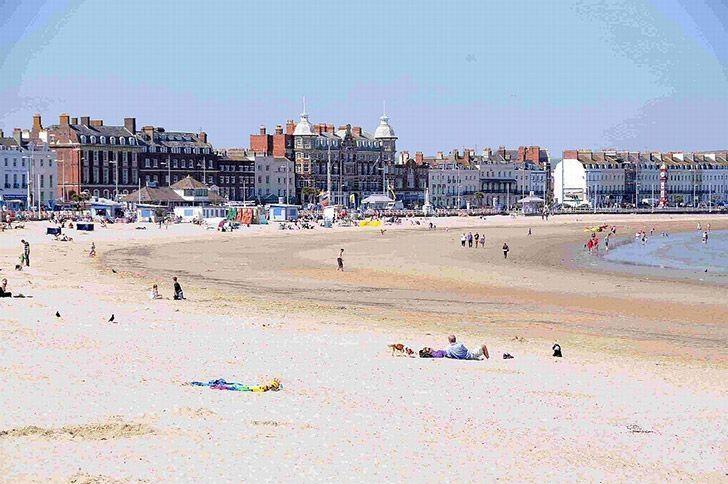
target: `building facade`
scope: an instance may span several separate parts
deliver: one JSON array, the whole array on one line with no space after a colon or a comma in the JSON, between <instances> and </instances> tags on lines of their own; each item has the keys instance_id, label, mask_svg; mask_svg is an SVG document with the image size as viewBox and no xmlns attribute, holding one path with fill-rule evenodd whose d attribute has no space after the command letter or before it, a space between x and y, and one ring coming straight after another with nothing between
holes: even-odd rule
<instances>
[{"instance_id":1,"label":"building facade","mask_svg":"<svg viewBox=\"0 0 728 484\"><path fill-rule=\"evenodd\" d=\"M701 153L683 152L649 152L566 150L563 155L563 164L566 168L553 173L557 183L559 177L578 178L577 172L583 171L585 182L583 204L599 207L626 206L658 206L663 195L663 203L673 206L703 206L728 201L728 151L722 151ZM666 173L664 192L660 179L662 169Z\"/></svg>"},{"instance_id":2,"label":"building facade","mask_svg":"<svg viewBox=\"0 0 728 484\"><path fill-rule=\"evenodd\" d=\"M394 165L393 170L393 178L390 182L389 190L389 196L396 200L400 200L406 208L418 208L422 207L425 201L425 191L428 185L429 177L429 165L423 161L422 153L418 153L415 159L409 157L409 152L402 152L399 162Z\"/></svg>"},{"instance_id":3,"label":"building facade","mask_svg":"<svg viewBox=\"0 0 728 484\"><path fill-rule=\"evenodd\" d=\"M295 166L292 160L283 157L265 156L254 156L255 180L255 195L259 202L264 203L276 203L282 198L286 203L293 203L296 199L295 174Z\"/></svg>"},{"instance_id":4,"label":"building facade","mask_svg":"<svg viewBox=\"0 0 728 484\"><path fill-rule=\"evenodd\" d=\"M44 141L56 154L58 162L56 182L58 198L64 201L73 200L81 196L111 198L120 197L149 183L168 186L188 176L194 176L213 186L217 180L217 159L205 133L169 132L160 127L145 126L141 131L137 131L135 118L124 118L124 125L105 125L103 120L95 120L85 116L78 118L62 114L57 125L43 127L40 114L34 116L30 137Z\"/></svg>"},{"instance_id":5,"label":"building facade","mask_svg":"<svg viewBox=\"0 0 728 484\"><path fill-rule=\"evenodd\" d=\"M428 182L430 202L434 208L462 208L473 207L478 202L476 194L481 189L481 180L480 171L474 167L465 167L457 163L443 163L434 168L430 167L428 171Z\"/></svg>"},{"instance_id":6,"label":"building facade","mask_svg":"<svg viewBox=\"0 0 728 484\"><path fill-rule=\"evenodd\" d=\"M219 193L231 201L239 201L243 202L256 200L255 181L255 156L245 150L232 148L218 152L218 183Z\"/></svg>"},{"instance_id":7,"label":"building facade","mask_svg":"<svg viewBox=\"0 0 728 484\"><path fill-rule=\"evenodd\" d=\"M327 191L330 182L332 203L349 206L356 205L368 195L382 192L394 178L393 167L396 154L396 136L385 113L373 135L359 127L348 124L335 128L333 124L311 124L305 109L297 124L289 119L284 129L278 125L274 135L267 135L263 126L258 135L250 135L251 151L268 156L287 157L295 162L295 192L297 199L303 203L316 202L320 194Z\"/></svg>"},{"instance_id":8,"label":"building facade","mask_svg":"<svg viewBox=\"0 0 728 484\"><path fill-rule=\"evenodd\" d=\"M140 144L139 163L139 173L141 177L141 184L144 185L149 182L155 182L159 185L170 186L190 176L209 186L217 185L219 168L216 155L211 144L208 143L206 133L175 132L167 131L163 127L145 126L135 134Z\"/></svg>"},{"instance_id":9,"label":"building facade","mask_svg":"<svg viewBox=\"0 0 728 484\"><path fill-rule=\"evenodd\" d=\"M4 206L15 209L40 208L51 208L55 206L56 198L57 165L55 153L43 141L30 139L30 133L16 128L12 137L6 137L0 129L0 198Z\"/></svg>"}]
</instances>

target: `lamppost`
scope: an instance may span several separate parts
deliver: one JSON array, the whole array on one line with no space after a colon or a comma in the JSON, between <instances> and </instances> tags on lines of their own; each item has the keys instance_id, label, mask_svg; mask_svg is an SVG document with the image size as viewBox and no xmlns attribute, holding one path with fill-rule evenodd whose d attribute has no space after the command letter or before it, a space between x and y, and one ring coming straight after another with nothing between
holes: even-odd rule
<instances>
[{"instance_id":1,"label":"lamppost","mask_svg":"<svg viewBox=\"0 0 728 484\"><path fill-rule=\"evenodd\" d=\"M290 203L289 202L289 180L290 168L289 164L283 164L279 167L284 169L286 186L286 204Z\"/></svg>"},{"instance_id":2,"label":"lamppost","mask_svg":"<svg viewBox=\"0 0 728 484\"><path fill-rule=\"evenodd\" d=\"M109 160L109 163L114 165L115 183L115 193L114 200L118 200L119 191L118 188L118 160Z\"/></svg>"},{"instance_id":3,"label":"lamppost","mask_svg":"<svg viewBox=\"0 0 728 484\"><path fill-rule=\"evenodd\" d=\"M167 161L161 161L160 164L162 167L166 166L168 170L168 177L167 182L168 180L168 186L171 186L171 162L168 154Z\"/></svg>"},{"instance_id":4,"label":"lamppost","mask_svg":"<svg viewBox=\"0 0 728 484\"><path fill-rule=\"evenodd\" d=\"M198 166L198 168L201 167L203 168L203 183L207 184L206 173L206 161L204 157L203 159Z\"/></svg>"}]
</instances>

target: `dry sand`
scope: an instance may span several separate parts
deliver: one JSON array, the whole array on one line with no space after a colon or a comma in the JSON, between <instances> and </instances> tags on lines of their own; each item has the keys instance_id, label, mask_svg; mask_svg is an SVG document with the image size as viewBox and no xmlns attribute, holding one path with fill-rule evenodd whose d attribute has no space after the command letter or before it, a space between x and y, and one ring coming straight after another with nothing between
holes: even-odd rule
<instances>
[{"instance_id":1,"label":"dry sand","mask_svg":"<svg viewBox=\"0 0 728 484\"><path fill-rule=\"evenodd\" d=\"M49 242L42 223L0 234L0 265L12 291L34 296L26 299L0 299L0 374L6 387L0 398L0 477L9 481L113 482L147 480L219 481L278 480L406 481L414 478L474 481L501 479L532 481L548 479L623 481L701 480L718 482L728 480L728 287L721 285L591 269L579 264L577 248L584 238L583 226L599 222L616 223L624 236L644 226L673 231L695 229L695 217L583 217L554 217L548 221L501 218L437 220L438 230L407 226L380 231L357 228L290 232L255 226L236 233L220 233L185 224L165 230L115 226L86 235L70 231L73 243ZM488 343L492 359L481 362L392 358L387 343L442 347L452 332L469 346ZM220 378L252 384L265 383L273 377L283 380L282 392L257 394L219 391L182 385L187 381ZM467 225L487 236L486 249L460 249L458 236ZM31 241L33 268L14 272L22 236ZM178 275L189 300L171 302L171 275ZM146 293L155 281L166 299L150 302ZM345 273L334 271L338 248L345 248ZM549 349L555 340L563 345L564 359L552 359ZM728 219L712 218L713 229L728 228ZM92 260L85 254L94 240L100 256ZM504 240L512 247L507 262L499 250ZM106 323L113 312L118 323ZM501 360L504 351L516 358Z\"/></svg>"}]
</instances>

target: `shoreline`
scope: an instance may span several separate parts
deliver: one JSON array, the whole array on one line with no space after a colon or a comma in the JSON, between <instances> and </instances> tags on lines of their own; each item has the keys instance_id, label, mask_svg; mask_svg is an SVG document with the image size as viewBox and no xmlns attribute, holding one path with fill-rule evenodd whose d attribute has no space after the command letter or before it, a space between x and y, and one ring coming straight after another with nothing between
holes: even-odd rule
<instances>
[{"instance_id":1,"label":"shoreline","mask_svg":"<svg viewBox=\"0 0 728 484\"><path fill-rule=\"evenodd\" d=\"M668 294L654 294L655 283L562 266L564 243L581 237L583 221L536 226L530 240L525 222L485 223L486 249L459 249L460 221L454 220L449 231L350 229L287 234L268 228L230 235L180 225L161 232L119 226L84 235L74 234L74 242L56 243L41 235L43 224L0 237L0 262L5 269L15 262L20 236L32 241L34 261L29 271L4 272L12 287L34 297L2 301L0 371L8 389L0 397L0 473L16 481L65 481L82 478L109 481L229 480L232 467L236 479L253 480L263 475L282 480L374 480L449 479L453 468L486 479L531 480L569 476L582 480L720 480L724 477L728 422L724 413L728 367L724 300L704 305L716 292L694 284L669 282L668 289L681 291L681 302L663 307ZM470 348L486 341L492 358L479 362L392 357L387 345L400 341L413 347L442 347L452 332ZM221 378L255 385L275 378L282 380L281 392L259 394L217 391L185 385L188 381ZM172 301L170 275L179 272L187 301ZM336 273L334 256L344 246L346 273ZM149 301L146 291L157 281L164 299ZM499 246L506 237L514 259L503 262ZM550 348L555 339L563 346L564 359L552 358ZM600 299L581 284L596 277ZM100 255L92 260L86 252L93 240ZM516 359L500 358L507 351Z\"/></svg>"}]
</instances>

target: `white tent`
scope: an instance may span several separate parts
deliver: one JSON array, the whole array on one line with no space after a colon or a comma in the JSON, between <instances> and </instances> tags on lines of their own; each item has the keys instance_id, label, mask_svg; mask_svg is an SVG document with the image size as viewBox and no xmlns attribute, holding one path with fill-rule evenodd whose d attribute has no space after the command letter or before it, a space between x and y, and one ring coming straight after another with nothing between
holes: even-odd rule
<instances>
[{"instance_id":1,"label":"white tent","mask_svg":"<svg viewBox=\"0 0 728 484\"><path fill-rule=\"evenodd\" d=\"M375 209L375 210L388 208L395 201L385 195L381 194L372 194L361 201L362 208L369 209Z\"/></svg>"},{"instance_id":2,"label":"white tent","mask_svg":"<svg viewBox=\"0 0 728 484\"><path fill-rule=\"evenodd\" d=\"M539 213L541 207L545 202L545 200L539 197L535 196L531 194L517 201L522 206L522 213L526 215Z\"/></svg>"}]
</instances>

